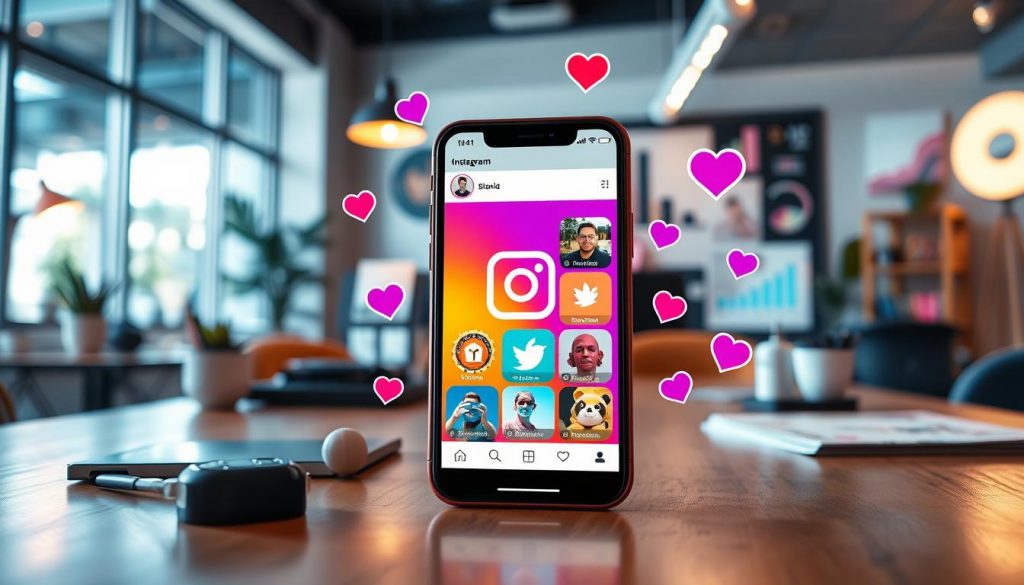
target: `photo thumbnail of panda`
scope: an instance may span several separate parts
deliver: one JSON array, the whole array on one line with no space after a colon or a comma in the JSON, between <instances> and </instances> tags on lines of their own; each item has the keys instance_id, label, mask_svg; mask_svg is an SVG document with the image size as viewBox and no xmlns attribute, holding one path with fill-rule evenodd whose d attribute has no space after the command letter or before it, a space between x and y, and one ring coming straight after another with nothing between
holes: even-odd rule
<instances>
[{"instance_id":1,"label":"photo thumbnail of panda","mask_svg":"<svg viewBox=\"0 0 1024 585\"><path fill-rule=\"evenodd\" d=\"M559 414L560 436L562 440L605 440L611 435L613 428L613 396L610 390L602 387L563 387L559 394Z\"/></svg>"}]
</instances>

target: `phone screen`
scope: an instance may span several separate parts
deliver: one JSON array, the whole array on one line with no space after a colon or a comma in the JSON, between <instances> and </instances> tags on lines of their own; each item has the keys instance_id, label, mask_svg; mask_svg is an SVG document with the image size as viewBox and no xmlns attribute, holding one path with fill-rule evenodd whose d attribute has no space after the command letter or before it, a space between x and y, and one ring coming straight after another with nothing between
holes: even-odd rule
<instances>
[{"instance_id":1,"label":"phone screen","mask_svg":"<svg viewBox=\"0 0 1024 585\"><path fill-rule=\"evenodd\" d=\"M619 200L617 137L604 128L580 129L567 145L502 147L487 144L481 131L454 133L439 149L443 174L436 199L443 207L441 237L443 270L439 338L434 344L441 379L434 396L440 404L440 467L458 469L620 472L620 402L623 398L621 364L621 255L631 253L620 248Z\"/></svg>"}]
</instances>

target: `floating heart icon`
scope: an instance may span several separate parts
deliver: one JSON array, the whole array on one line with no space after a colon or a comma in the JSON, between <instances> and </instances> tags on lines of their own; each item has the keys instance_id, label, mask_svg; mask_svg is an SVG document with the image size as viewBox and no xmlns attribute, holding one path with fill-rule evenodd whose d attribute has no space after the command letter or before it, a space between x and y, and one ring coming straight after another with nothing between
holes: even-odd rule
<instances>
[{"instance_id":1,"label":"floating heart icon","mask_svg":"<svg viewBox=\"0 0 1024 585\"><path fill-rule=\"evenodd\" d=\"M392 283L382 289L378 288L374 288L368 291L366 297L366 304L373 311L389 320L391 320L397 312L404 300L405 294L403 289L399 284Z\"/></svg>"},{"instance_id":2,"label":"floating heart icon","mask_svg":"<svg viewBox=\"0 0 1024 585\"><path fill-rule=\"evenodd\" d=\"M565 451L558 451L556 454L557 458L563 462L565 462L569 457L569 452Z\"/></svg>"},{"instance_id":3,"label":"floating heart icon","mask_svg":"<svg viewBox=\"0 0 1024 585\"><path fill-rule=\"evenodd\" d=\"M716 153L708 149L699 149L690 155L687 166L690 177L698 186L714 199L717 200L743 178L746 169L745 160L740 152L728 148Z\"/></svg>"},{"instance_id":4,"label":"floating heart icon","mask_svg":"<svg viewBox=\"0 0 1024 585\"><path fill-rule=\"evenodd\" d=\"M660 291L653 296L653 306L661 324L681 318L685 313L687 309L687 302L681 297L672 295L667 291Z\"/></svg>"},{"instance_id":5,"label":"floating heart icon","mask_svg":"<svg viewBox=\"0 0 1024 585\"><path fill-rule=\"evenodd\" d=\"M649 237L659 251L678 242L681 236L681 231L679 227L673 224L668 224L661 219L652 221L648 228Z\"/></svg>"},{"instance_id":6,"label":"floating heart icon","mask_svg":"<svg viewBox=\"0 0 1024 585\"><path fill-rule=\"evenodd\" d=\"M388 378L384 376L378 376L373 383L373 389L375 394L379 397L383 404L387 404L401 396L404 391L404 384L402 380L398 378Z\"/></svg>"},{"instance_id":7,"label":"floating heart icon","mask_svg":"<svg viewBox=\"0 0 1024 585\"><path fill-rule=\"evenodd\" d=\"M713 338L710 345L712 354L720 373L744 367L750 362L752 355L751 345L743 340L738 341L731 335L727 333L718 333Z\"/></svg>"},{"instance_id":8,"label":"floating heart icon","mask_svg":"<svg viewBox=\"0 0 1024 585\"><path fill-rule=\"evenodd\" d=\"M745 253L739 249L732 249L727 256L727 263L736 280L753 273L759 268L759 257L754 253Z\"/></svg>"},{"instance_id":9,"label":"floating heart icon","mask_svg":"<svg viewBox=\"0 0 1024 585\"><path fill-rule=\"evenodd\" d=\"M586 93L606 78L610 72L610 63L606 56L600 53L594 53L588 57L581 53L576 52L570 55L565 62L566 73L581 90Z\"/></svg>"},{"instance_id":10,"label":"floating heart icon","mask_svg":"<svg viewBox=\"0 0 1024 585\"><path fill-rule=\"evenodd\" d=\"M374 194L366 189L356 194L349 194L344 197L342 201L342 207L344 212L351 217L365 223L375 208L376 204L376 199Z\"/></svg>"},{"instance_id":11,"label":"floating heart icon","mask_svg":"<svg viewBox=\"0 0 1024 585\"><path fill-rule=\"evenodd\" d=\"M693 386L693 381L691 375L684 371L678 371L672 377L662 379L659 385L659 394L667 400L680 403L684 405Z\"/></svg>"},{"instance_id":12,"label":"floating heart icon","mask_svg":"<svg viewBox=\"0 0 1024 585\"><path fill-rule=\"evenodd\" d=\"M400 119L407 122L421 126L429 108L429 97L424 93L419 91L415 91L410 94L408 98L398 100L394 107L395 114Z\"/></svg>"}]
</instances>

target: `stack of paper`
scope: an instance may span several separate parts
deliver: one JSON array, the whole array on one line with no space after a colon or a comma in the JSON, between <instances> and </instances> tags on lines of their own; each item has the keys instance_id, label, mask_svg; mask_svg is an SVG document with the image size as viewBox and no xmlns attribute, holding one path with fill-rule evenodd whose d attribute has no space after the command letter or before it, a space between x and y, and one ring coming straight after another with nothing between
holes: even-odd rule
<instances>
[{"instance_id":1,"label":"stack of paper","mask_svg":"<svg viewBox=\"0 0 1024 585\"><path fill-rule=\"evenodd\" d=\"M741 438L777 448L808 455L997 453L1024 453L1024 430L1006 427L923 411L887 411L881 412L837 413L713 413L702 425L702 430L712 436Z\"/></svg>"}]
</instances>

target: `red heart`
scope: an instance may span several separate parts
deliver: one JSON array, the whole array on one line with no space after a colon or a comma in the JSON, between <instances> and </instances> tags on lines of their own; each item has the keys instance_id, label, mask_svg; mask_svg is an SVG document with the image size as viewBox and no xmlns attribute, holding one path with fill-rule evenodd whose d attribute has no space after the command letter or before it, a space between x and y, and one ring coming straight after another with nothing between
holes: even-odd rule
<instances>
[{"instance_id":1,"label":"red heart","mask_svg":"<svg viewBox=\"0 0 1024 585\"><path fill-rule=\"evenodd\" d=\"M605 79L610 71L610 63L606 56L600 53L594 53L588 57L578 52L570 55L565 62L566 73L585 93Z\"/></svg>"}]
</instances>

